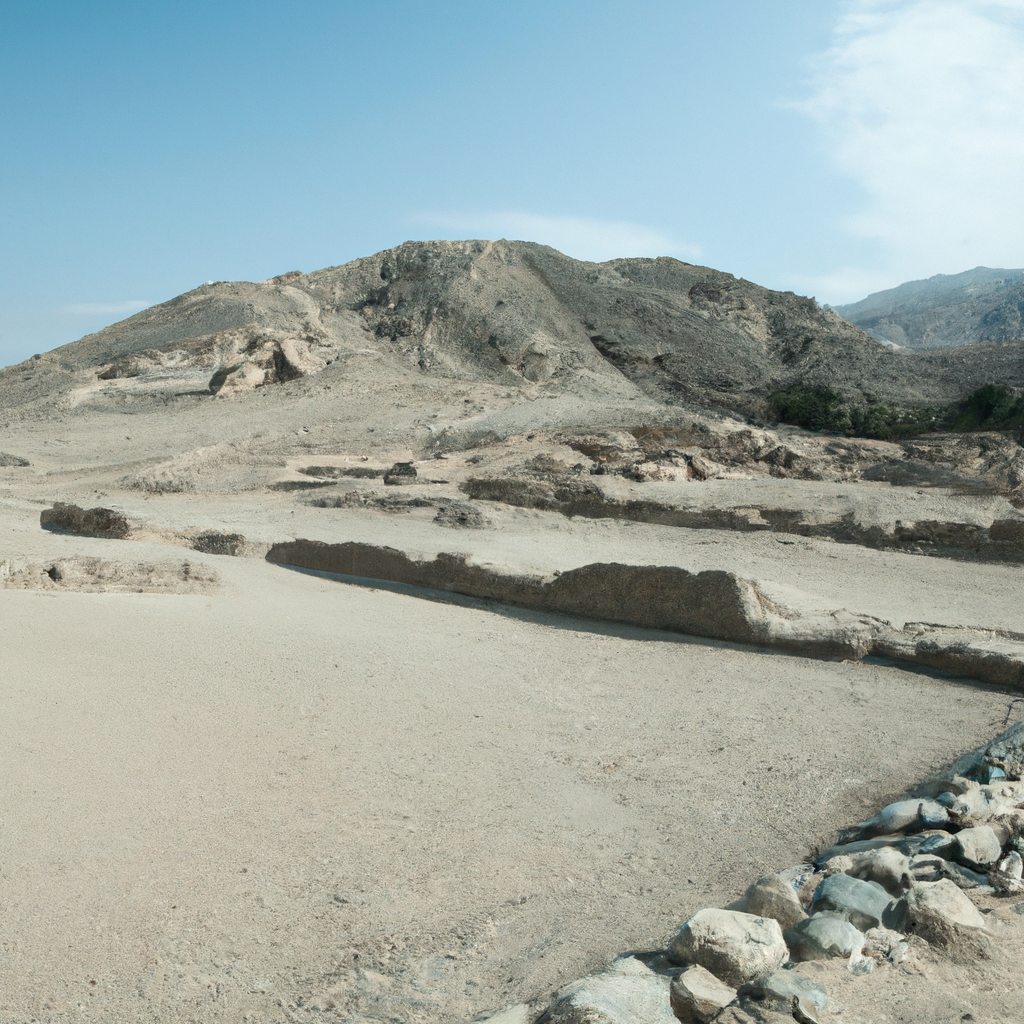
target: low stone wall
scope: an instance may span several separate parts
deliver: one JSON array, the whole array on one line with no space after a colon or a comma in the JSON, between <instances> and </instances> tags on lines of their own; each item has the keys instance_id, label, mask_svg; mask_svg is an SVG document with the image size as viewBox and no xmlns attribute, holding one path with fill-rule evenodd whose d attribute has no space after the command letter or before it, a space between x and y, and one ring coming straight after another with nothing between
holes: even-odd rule
<instances>
[{"instance_id":1,"label":"low stone wall","mask_svg":"<svg viewBox=\"0 0 1024 1024\"><path fill-rule=\"evenodd\" d=\"M445 553L422 559L393 548L356 542L333 543L300 539L273 545L265 557L271 562L359 579L385 581L494 601L521 608L613 622L724 641L765 646L808 657L852 660L874 655L960 673L1010 689L1024 690L1024 635L1004 631L912 623L899 630L874 617L836 610L807 615L795 613L770 600L753 582L719 569L693 573L678 567L596 563L547 577L507 573L471 562L465 555Z\"/></svg>"}]
</instances>

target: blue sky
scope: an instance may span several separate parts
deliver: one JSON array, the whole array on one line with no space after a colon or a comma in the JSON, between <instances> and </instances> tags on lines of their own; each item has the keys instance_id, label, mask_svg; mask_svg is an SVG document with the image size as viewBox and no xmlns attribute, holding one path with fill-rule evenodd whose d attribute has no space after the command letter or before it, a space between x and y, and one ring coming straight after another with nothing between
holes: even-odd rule
<instances>
[{"instance_id":1,"label":"blue sky","mask_svg":"<svg viewBox=\"0 0 1024 1024\"><path fill-rule=\"evenodd\" d=\"M415 238L520 237L545 242L581 258L668 254L836 303L912 278L978 265L1024 267L1024 0L701 0L519 0L515 3L439 0L160 3L0 2L0 365L54 347L208 280L253 279L336 264Z\"/></svg>"}]
</instances>

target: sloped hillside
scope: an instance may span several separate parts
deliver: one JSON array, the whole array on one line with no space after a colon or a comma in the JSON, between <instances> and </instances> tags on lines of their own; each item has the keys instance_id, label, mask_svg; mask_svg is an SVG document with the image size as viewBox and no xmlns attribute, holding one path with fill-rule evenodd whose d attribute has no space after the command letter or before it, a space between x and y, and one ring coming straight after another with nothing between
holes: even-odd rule
<instances>
[{"instance_id":1,"label":"sloped hillside","mask_svg":"<svg viewBox=\"0 0 1024 1024\"><path fill-rule=\"evenodd\" d=\"M1017 349L991 345L970 362L944 352L925 357L891 351L812 299L770 290L719 271L670 259L621 259L599 264L577 261L540 244L504 241L414 242L339 266L307 274L291 273L258 283L218 283L204 286L0 374L0 399L8 408L33 403L225 397L312 376L358 353L382 357L381 374L396 366L425 375L514 388L540 384L548 394L585 384L601 394L621 397L643 392L655 401L760 413L767 395L796 383L826 386L853 399L866 394L885 402L950 402L988 380L1020 385L1021 363Z\"/></svg>"},{"instance_id":2,"label":"sloped hillside","mask_svg":"<svg viewBox=\"0 0 1024 1024\"><path fill-rule=\"evenodd\" d=\"M1002 344L1024 340L1024 270L1009 270L978 267L957 275L936 275L926 280L907 282L895 288L872 294L859 302L835 307L838 314L880 340L914 350L942 348L982 343Z\"/></svg>"}]
</instances>

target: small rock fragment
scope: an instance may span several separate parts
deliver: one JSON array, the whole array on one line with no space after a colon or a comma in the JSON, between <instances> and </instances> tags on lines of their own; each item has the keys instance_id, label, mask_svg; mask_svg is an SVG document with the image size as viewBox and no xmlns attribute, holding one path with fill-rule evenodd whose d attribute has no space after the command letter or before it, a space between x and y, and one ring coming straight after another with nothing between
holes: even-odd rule
<instances>
[{"instance_id":1,"label":"small rock fragment","mask_svg":"<svg viewBox=\"0 0 1024 1024\"><path fill-rule=\"evenodd\" d=\"M670 992L671 1007L678 1020L687 1024L706 1024L736 998L736 990L724 984L713 974L699 965L693 965L672 980Z\"/></svg>"},{"instance_id":2,"label":"small rock fragment","mask_svg":"<svg viewBox=\"0 0 1024 1024\"><path fill-rule=\"evenodd\" d=\"M700 964L724 982L737 986L759 976L777 970L787 958L787 948L778 922L772 919L733 911L706 909L699 912L686 922L668 948L670 955L687 964Z\"/></svg>"},{"instance_id":3,"label":"small rock fragment","mask_svg":"<svg viewBox=\"0 0 1024 1024\"><path fill-rule=\"evenodd\" d=\"M792 886L781 875L772 875L762 878L748 887L745 897L747 913L760 917L771 918L778 921L784 931L792 928L807 916Z\"/></svg>"}]
</instances>

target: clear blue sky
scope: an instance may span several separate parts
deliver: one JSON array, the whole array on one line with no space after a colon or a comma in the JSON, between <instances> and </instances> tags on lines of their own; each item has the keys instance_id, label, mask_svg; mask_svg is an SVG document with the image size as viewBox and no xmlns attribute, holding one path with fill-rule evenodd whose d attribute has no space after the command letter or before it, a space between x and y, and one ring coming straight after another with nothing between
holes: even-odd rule
<instances>
[{"instance_id":1,"label":"clear blue sky","mask_svg":"<svg viewBox=\"0 0 1024 1024\"><path fill-rule=\"evenodd\" d=\"M0 1L0 366L56 346L211 279L253 279L336 264L415 238L525 236L583 258L668 254L839 303L912 277L986 264L1024 266L1024 229L1019 198L958 214L965 196L1000 188L1019 194L1024 157L1024 0L722 0L553 0L510 3L451 0L117 3Z\"/></svg>"}]
</instances>

